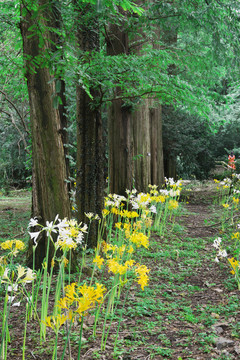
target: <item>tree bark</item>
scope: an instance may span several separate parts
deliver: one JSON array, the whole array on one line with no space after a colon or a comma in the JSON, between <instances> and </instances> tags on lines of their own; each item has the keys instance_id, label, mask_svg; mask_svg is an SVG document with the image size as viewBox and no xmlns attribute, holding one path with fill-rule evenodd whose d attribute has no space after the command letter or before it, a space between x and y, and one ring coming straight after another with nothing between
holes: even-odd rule
<instances>
[{"instance_id":1,"label":"tree bark","mask_svg":"<svg viewBox=\"0 0 240 360\"><path fill-rule=\"evenodd\" d=\"M153 105L153 101L146 99L141 99L138 105L135 109L125 105L123 101L119 100L112 102L109 113L109 162L110 192L113 192L124 195L126 189L131 189L134 185L138 191L148 191L148 186L150 183L160 185L164 183L163 153L162 142L161 106ZM109 31L107 39L107 51L108 55L118 55L123 53L128 54L130 49L128 37L123 23L122 27L115 25L109 26ZM134 47L134 53L141 57L142 47L140 44L138 47ZM118 97L122 94L116 88L116 94ZM135 36L134 41L138 39Z\"/></svg>"},{"instance_id":2,"label":"tree bark","mask_svg":"<svg viewBox=\"0 0 240 360\"><path fill-rule=\"evenodd\" d=\"M132 124L131 109L121 100L114 100L109 108L108 119L109 152L109 176L110 192L122 195L125 195L126 189L132 189L133 185L133 143ZM123 53L128 54L128 50L129 44L128 37L124 30L119 26L115 25L110 25L108 30L107 47L107 54L110 56L118 55ZM115 94L119 96L121 94L119 89L116 88Z\"/></svg>"},{"instance_id":3,"label":"tree bark","mask_svg":"<svg viewBox=\"0 0 240 360\"><path fill-rule=\"evenodd\" d=\"M104 188L104 159L103 134L101 112L99 107L94 106L94 99L99 97L99 93L97 89L92 89L90 85L90 90L93 100L92 100L83 88L78 84L76 88L77 102L77 170L76 193L77 217L79 221L86 222L85 212L92 212L101 216L103 206ZM79 8L76 4L76 10L78 14L78 27L77 38L79 49L83 52L88 52L88 58L92 51L99 51L99 32L97 19L94 7L89 4L82 4ZM98 228L98 222L92 222L88 238L88 246L92 248L96 246L97 242ZM84 16L91 14L91 18L88 17L88 21L84 22Z\"/></svg>"},{"instance_id":4,"label":"tree bark","mask_svg":"<svg viewBox=\"0 0 240 360\"><path fill-rule=\"evenodd\" d=\"M151 184L160 186L160 185L164 184L164 174L163 151L162 128L162 109L161 105L156 106L152 105L149 109L150 115L151 140Z\"/></svg>"},{"instance_id":5,"label":"tree bark","mask_svg":"<svg viewBox=\"0 0 240 360\"><path fill-rule=\"evenodd\" d=\"M62 130L59 110L53 106L53 97L56 92L54 77L50 70L48 63L44 63L44 58L51 50L51 35L46 28L48 27L54 19L53 5L46 0L38 0L38 12L36 17L36 2L34 2L35 10L33 11L32 3L26 4L23 0L21 4L21 30L23 42L23 51L25 62L25 74L27 81L29 100L31 125L32 143L33 178L32 185L33 189L32 194L32 216L37 217L42 225L45 225L46 221L52 221L58 213L60 218L70 217L70 203L66 180L67 176L63 142L61 131ZM40 268L46 253L47 239L43 232L36 250L36 268ZM30 243L28 254L28 263L31 263L32 248ZM39 33L40 25L44 32Z\"/></svg>"}]
</instances>

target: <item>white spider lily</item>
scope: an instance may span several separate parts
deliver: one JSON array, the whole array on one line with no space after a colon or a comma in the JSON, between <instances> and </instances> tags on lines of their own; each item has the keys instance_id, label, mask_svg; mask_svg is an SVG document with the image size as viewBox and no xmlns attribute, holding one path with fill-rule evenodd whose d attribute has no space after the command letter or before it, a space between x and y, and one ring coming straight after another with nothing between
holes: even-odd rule
<instances>
[{"instance_id":1,"label":"white spider lily","mask_svg":"<svg viewBox=\"0 0 240 360\"><path fill-rule=\"evenodd\" d=\"M81 244L83 241L84 234L81 232L79 232L78 237L77 235L76 242L77 244Z\"/></svg>"},{"instance_id":2,"label":"white spider lily","mask_svg":"<svg viewBox=\"0 0 240 360\"><path fill-rule=\"evenodd\" d=\"M219 250L218 256L221 257L227 257L227 253L225 249L223 250Z\"/></svg>"},{"instance_id":3,"label":"white spider lily","mask_svg":"<svg viewBox=\"0 0 240 360\"><path fill-rule=\"evenodd\" d=\"M18 273L17 281L19 279L25 274L26 270L22 265L19 265L17 269Z\"/></svg>"},{"instance_id":4,"label":"white spider lily","mask_svg":"<svg viewBox=\"0 0 240 360\"><path fill-rule=\"evenodd\" d=\"M39 224L37 218L35 217L36 218L31 218L29 222L28 228L38 226Z\"/></svg>"},{"instance_id":5,"label":"white spider lily","mask_svg":"<svg viewBox=\"0 0 240 360\"><path fill-rule=\"evenodd\" d=\"M87 224L84 224L84 226L80 228L81 231L86 233L88 228Z\"/></svg>"},{"instance_id":6,"label":"white spider lily","mask_svg":"<svg viewBox=\"0 0 240 360\"><path fill-rule=\"evenodd\" d=\"M157 210L155 205L153 205L148 209L153 213L157 213Z\"/></svg>"},{"instance_id":7,"label":"white spider lily","mask_svg":"<svg viewBox=\"0 0 240 360\"><path fill-rule=\"evenodd\" d=\"M20 302L15 302L17 303L13 303L12 306L13 307L19 306L18 307L20 306Z\"/></svg>"},{"instance_id":8,"label":"white spider lily","mask_svg":"<svg viewBox=\"0 0 240 360\"><path fill-rule=\"evenodd\" d=\"M23 280L21 281L27 283L31 283L35 278L36 276L32 269L28 268L25 276Z\"/></svg>"},{"instance_id":9,"label":"white spider lily","mask_svg":"<svg viewBox=\"0 0 240 360\"><path fill-rule=\"evenodd\" d=\"M222 239L219 237L218 238L214 240L213 247L216 247L214 248L219 249L221 242Z\"/></svg>"},{"instance_id":10,"label":"white spider lily","mask_svg":"<svg viewBox=\"0 0 240 360\"><path fill-rule=\"evenodd\" d=\"M84 213L86 217L90 220L94 217L94 213L90 212L88 213Z\"/></svg>"},{"instance_id":11,"label":"white spider lily","mask_svg":"<svg viewBox=\"0 0 240 360\"><path fill-rule=\"evenodd\" d=\"M29 232L29 234L31 238L32 239L33 239L35 245L37 246L37 238L38 238L40 233L42 232L40 231L36 232Z\"/></svg>"},{"instance_id":12,"label":"white spider lily","mask_svg":"<svg viewBox=\"0 0 240 360\"><path fill-rule=\"evenodd\" d=\"M9 285L7 286L7 290L8 292L17 291L18 289L18 284L14 284L13 286Z\"/></svg>"},{"instance_id":13,"label":"white spider lily","mask_svg":"<svg viewBox=\"0 0 240 360\"><path fill-rule=\"evenodd\" d=\"M9 280L8 274L9 270L9 268L5 268L4 275L3 273L2 279L5 279Z\"/></svg>"}]
</instances>

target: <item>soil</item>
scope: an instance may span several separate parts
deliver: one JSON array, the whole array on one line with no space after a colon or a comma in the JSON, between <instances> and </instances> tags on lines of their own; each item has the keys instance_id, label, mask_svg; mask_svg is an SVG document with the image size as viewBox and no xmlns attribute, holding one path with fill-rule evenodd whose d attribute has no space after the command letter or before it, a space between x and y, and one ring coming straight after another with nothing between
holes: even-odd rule
<instances>
[{"instance_id":1,"label":"soil","mask_svg":"<svg viewBox=\"0 0 240 360\"><path fill-rule=\"evenodd\" d=\"M175 227L178 226L178 232L174 233L170 231L164 236L152 235L153 249L149 256L144 255L144 262L151 270L151 279L144 296L134 287L129 293L119 331L117 351L113 355L113 345L118 324L117 318L113 320L105 351L100 350L100 345L102 329L98 328L97 335L93 342L91 338L91 324L93 320L91 316L87 317L83 332L83 338L88 340L83 345L81 353L81 360L91 360L95 359L108 360L151 360L170 359L179 360L186 359L191 360L240 359L240 315L239 300L239 292L235 283L230 281L229 269L225 263L221 264L214 262L214 250L212 243L214 238L220 236L222 231L220 219L213 207L213 203L217 196L216 187L210 182L197 187L192 191L184 192L182 197L184 210L180 216L175 219ZM8 359L22 359L22 351L25 309L12 308L10 326L11 342L8 349L9 353ZM38 336L35 332L35 324L30 322L27 329L27 342L25 359L47 360L52 358L51 347L54 341L52 331L48 330L48 342L39 345ZM192 262L192 258L186 259L183 255L186 245L186 238L194 245L199 244L198 255L195 248L191 257L199 256L199 261ZM75 336L75 343L72 348L72 359L77 360L77 350L79 326L76 325ZM160 251L165 248L173 252L168 256L155 256L154 251ZM171 250L171 241L180 243L178 249ZM60 338L58 351L61 355L62 342ZM170 268L171 278L163 271ZM140 309L143 303L147 305Z\"/></svg>"}]
</instances>

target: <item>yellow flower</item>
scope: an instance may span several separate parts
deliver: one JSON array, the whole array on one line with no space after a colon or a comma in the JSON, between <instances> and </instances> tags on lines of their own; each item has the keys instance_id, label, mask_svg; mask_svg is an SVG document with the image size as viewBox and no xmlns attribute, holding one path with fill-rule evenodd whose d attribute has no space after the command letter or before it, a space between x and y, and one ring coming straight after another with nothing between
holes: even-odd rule
<instances>
[{"instance_id":1,"label":"yellow flower","mask_svg":"<svg viewBox=\"0 0 240 360\"><path fill-rule=\"evenodd\" d=\"M123 245L119 247L118 250L119 255L122 256L124 253L126 249L126 245Z\"/></svg>"},{"instance_id":2,"label":"yellow flower","mask_svg":"<svg viewBox=\"0 0 240 360\"><path fill-rule=\"evenodd\" d=\"M139 230L141 229L143 224L142 225L142 221L138 221L133 224L134 229Z\"/></svg>"},{"instance_id":3,"label":"yellow flower","mask_svg":"<svg viewBox=\"0 0 240 360\"><path fill-rule=\"evenodd\" d=\"M164 203L166 199L166 197L162 195L160 195L156 197L155 201L158 202Z\"/></svg>"},{"instance_id":4,"label":"yellow flower","mask_svg":"<svg viewBox=\"0 0 240 360\"><path fill-rule=\"evenodd\" d=\"M239 198L232 197L234 198L232 199L234 204L236 204L236 206L239 202Z\"/></svg>"},{"instance_id":5,"label":"yellow flower","mask_svg":"<svg viewBox=\"0 0 240 360\"><path fill-rule=\"evenodd\" d=\"M114 274L118 273L118 269L119 265L116 259L112 258L114 259L110 259L107 261L108 267L108 272L113 272Z\"/></svg>"},{"instance_id":6,"label":"yellow flower","mask_svg":"<svg viewBox=\"0 0 240 360\"><path fill-rule=\"evenodd\" d=\"M111 209L111 212L116 215L118 215L120 213L118 209L114 207Z\"/></svg>"},{"instance_id":7,"label":"yellow flower","mask_svg":"<svg viewBox=\"0 0 240 360\"><path fill-rule=\"evenodd\" d=\"M238 261L233 258L229 258L228 260L230 263L233 269L231 272L233 274L237 273L236 272L236 268L237 270L240 266Z\"/></svg>"},{"instance_id":8,"label":"yellow flower","mask_svg":"<svg viewBox=\"0 0 240 360\"><path fill-rule=\"evenodd\" d=\"M120 264L118 265L118 269L117 273L121 275L125 274L127 271L128 267L124 264L125 265Z\"/></svg>"},{"instance_id":9,"label":"yellow flower","mask_svg":"<svg viewBox=\"0 0 240 360\"><path fill-rule=\"evenodd\" d=\"M115 227L119 229L121 229L121 227L122 223L120 222L116 223L115 222Z\"/></svg>"},{"instance_id":10,"label":"yellow flower","mask_svg":"<svg viewBox=\"0 0 240 360\"><path fill-rule=\"evenodd\" d=\"M216 179L214 179L215 184L216 183L220 183L220 181Z\"/></svg>"},{"instance_id":11,"label":"yellow flower","mask_svg":"<svg viewBox=\"0 0 240 360\"><path fill-rule=\"evenodd\" d=\"M144 235L146 234L135 232L133 232L133 233L130 237L129 239L131 242L136 244L138 246L136 247L145 246L143 247L147 248L149 247L149 243L148 236Z\"/></svg>"},{"instance_id":12,"label":"yellow flower","mask_svg":"<svg viewBox=\"0 0 240 360\"><path fill-rule=\"evenodd\" d=\"M2 249L7 250L12 249L13 244L13 240L8 240L2 243L1 243L0 247L1 245Z\"/></svg>"},{"instance_id":13,"label":"yellow flower","mask_svg":"<svg viewBox=\"0 0 240 360\"><path fill-rule=\"evenodd\" d=\"M99 269L101 269L101 267L104 261L104 258L103 258L98 255L94 258L93 263L97 263L96 264Z\"/></svg>"},{"instance_id":14,"label":"yellow flower","mask_svg":"<svg viewBox=\"0 0 240 360\"><path fill-rule=\"evenodd\" d=\"M148 285L149 278L147 274L150 272L150 269L149 269L144 265L137 264L137 266L135 270L135 272L138 277L138 281L137 281L141 286L142 290L144 290L144 287Z\"/></svg>"},{"instance_id":15,"label":"yellow flower","mask_svg":"<svg viewBox=\"0 0 240 360\"><path fill-rule=\"evenodd\" d=\"M8 240L0 244L0 246L1 246L3 250L12 250L15 246L15 249L20 250L24 250L25 245L24 244L21 240L17 240L15 239L13 240Z\"/></svg>"},{"instance_id":16,"label":"yellow flower","mask_svg":"<svg viewBox=\"0 0 240 360\"><path fill-rule=\"evenodd\" d=\"M128 251L129 254L132 254L134 251L134 249L131 244Z\"/></svg>"},{"instance_id":17,"label":"yellow flower","mask_svg":"<svg viewBox=\"0 0 240 360\"><path fill-rule=\"evenodd\" d=\"M110 213L110 211L106 209L103 209L102 211L102 215L105 217L106 216Z\"/></svg>"},{"instance_id":18,"label":"yellow flower","mask_svg":"<svg viewBox=\"0 0 240 360\"><path fill-rule=\"evenodd\" d=\"M60 247L61 250L66 251L64 250L76 249L77 247L77 243L71 238L70 237L66 238L62 238L58 237L58 239L56 243L57 248L58 247Z\"/></svg>"},{"instance_id":19,"label":"yellow flower","mask_svg":"<svg viewBox=\"0 0 240 360\"><path fill-rule=\"evenodd\" d=\"M129 267L130 269L135 263L135 261L133 260L129 260L125 262L125 266Z\"/></svg>"},{"instance_id":20,"label":"yellow flower","mask_svg":"<svg viewBox=\"0 0 240 360\"><path fill-rule=\"evenodd\" d=\"M225 208L228 208L229 206L229 204L223 204L221 205Z\"/></svg>"},{"instance_id":21,"label":"yellow flower","mask_svg":"<svg viewBox=\"0 0 240 360\"><path fill-rule=\"evenodd\" d=\"M58 301L58 305L57 306L62 309L67 309L68 311L68 300L65 296L64 298L62 298Z\"/></svg>"},{"instance_id":22,"label":"yellow flower","mask_svg":"<svg viewBox=\"0 0 240 360\"><path fill-rule=\"evenodd\" d=\"M69 319L69 316L64 314L58 314L55 316L50 316L46 317L45 321L41 321L47 326L50 327L56 332L58 332L59 328Z\"/></svg>"},{"instance_id":23,"label":"yellow flower","mask_svg":"<svg viewBox=\"0 0 240 360\"><path fill-rule=\"evenodd\" d=\"M136 211L132 211L124 210L119 212L121 213L120 214L122 217L133 218L139 217L139 215Z\"/></svg>"},{"instance_id":24,"label":"yellow flower","mask_svg":"<svg viewBox=\"0 0 240 360\"><path fill-rule=\"evenodd\" d=\"M63 261L64 267L68 267L67 266L69 262L69 260L65 257L64 256Z\"/></svg>"},{"instance_id":25,"label":"yellow flower","mask_svg":"<svg viewBox=\"0 0 240 360\"><path fill-rule=\"evenodd\" d=\"M147 218L145 221L145 224L146 228L150 228L152 226L153 220L151 218Z\"/></svg>"},{"instance_id":26,"label":"yellow flower","mask_svg":"<svg viewBox=\"0 0 240 360\"><path fill-rule=\"evenodd\" d=\"M16 249L20 250L24 250L25 246L25 244L20 240L16 240L15 238L14 242L15 240L15 245Z\"/></svg>"},{"instance_id":27,"label":"yellow flower","mask_svg":"<svg viewBox=\"0 0 240 360\"><path fill-rule=\"evenodd\" d=\"M173 210L177 208L178 208L178 201L174 200L169 200L168 207L169 210Z\"/></svg>"},{"instance_id":28,"label":"yellow flower","mask_svg":"<svg viewBox=\"0 0 240 360\"><path fill-rule=\"evenodd\" d=\"M238 232L234 233L233 233L231 237L233 239L239 239L240 235L240 233Z\"/></svg>"}]
</instances>

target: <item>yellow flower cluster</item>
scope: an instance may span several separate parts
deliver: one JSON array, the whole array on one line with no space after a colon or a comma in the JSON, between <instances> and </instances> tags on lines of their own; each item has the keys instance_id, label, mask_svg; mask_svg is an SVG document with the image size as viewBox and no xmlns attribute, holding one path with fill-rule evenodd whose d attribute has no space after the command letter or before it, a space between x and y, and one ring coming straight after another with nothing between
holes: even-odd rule
<instances>
[{"instance_id":1,"label":"yellow flower cluster","mask_svg":"<svg viewBox=\"0 0 240 360\"><path fill-rule=\"evenodd\" d=\"M69 315L62 314L58 314L55 316L50 316L46 317L45 321L42 321L46 326L51 328L56 332L58 332L59 328L68 320L71 320L71 313L67 314Z\"/></svg>"},{"instance_id":2,"label":"yellow flower cluster","mask_svg":"<svg viewBox=\"0 0 240 360\"><path fill-rule=\"evenodd\" d=\"M17 240L16 239L12 240L8 240L0 244L1 248L4 250L24 250L25 246L23 242L21 240Z\"/></svg>"},{"instance_id":3,"label":"yellow flower cluster","mask_svg":"<svg viewBox=\"0 0 240 360\"><path fill-rule=\"evenodd\" d=\"M94 258L93 263L97 263L96 264L99 269L101 269L101 267L104 261L104 257L103 259L100 255L98 255Z\"/></svg>"},{"instance_id":4,"label":"yellow flower cluster","mask_svg":"<svg viewBox=\"0 0 240 360\"><path fill-rule=\"evenodd\" d=\"M61 309L65 309L70 314L71 318L77 316L82 317L86 315L88 311L96 306L96 303L102 303L103 299L104 292L106 292L106 288L102 284L96 283L96 287L90 286L85 285L77 286L77 283L73 283L65 287L65 297L60 299L57 306Z\"/></svg>"},{"instance_id":5,"label":"yellow flower cluster","mask_svg":"<svg viewBox=\"0 0 240 360\"><path fill-rule=\"evenodd\" d=\"M232 199L234 204L237 204L235 205L239 204L240 199L238 198L233 197L233 199Z\"/></svg>"},{"instance_id":6,"label":"yellow flower cluster","mask_svg":"<svg viewBox=\"0 0 240 360\"><path fill-rule=\"evenodd\" d=\"M166 200L166 196L160 195L156 195L151 197L151 202L162 203L164 203Z\"/></svg>"},{"instance_id":7,"label":"yellow flower cluster","mask_svg":"<svg viewBox=\"0 0 240 360\"><path fill-rule=\"evenodd\" d=\"M233 239L239 239L240 237L240 233L238 232L234 233L233 233L231 237Z\"/></svg>"},{"instance_id":8,"label":"yellow flower cluster","mask_svg":"<svg viewBox=\"0 0 240 360\"><path fill-rule=\"evenodd\" d=\"M229 209L229 204L222 204L223 207L227 209L228 207Z\"/></svg>"},{"instance_id":9,"label":"yellow flower cluster","mask_svg":"<svg viewBox=\"0 0 240 360\"><path fill-rule=\"evenodd\" d=\"M174 200L169 200L168 207L169 210L173 210L177 208L178 208L179 204L178 205L178 201Z\"/></svg>"},{"instance_id":10,"label":"yellow flower cluster","mask_svg":"<svg viewBox=\"0 0 240 360\"><path fill-rule=\"evenodd\" d=\"M130 267L131 268L134 264L134 260L129 260L124 263L125 264L120 264L116 258L111 259L107 260L108 268L108 272L112 272L114 274L124 275Z\"/></svg>"},{"instance_id":11,"label":"yellow flower cluster","mask_svg":"<svg viewBox=\"0 0 240 360\"><path fill-rule=\"evenodd\" d=\"M240 266L240 265L238 261L233 258L229 258L228 260L230 264L233 269L231 272L233 274L235 274L238 268L239 270Z\"/></svg>"},{"instance_id":12,"label":"yellow flower cluster","mask_svg":"<svg viewBox=\"0 0 240 360\"><path fill-rule=\"evenodd\" d=\"M148 285L149 278L147 274L150 272L150 269L149 269L144 265L137 264L137 266L135 270L136 275L137 273L138 279L138 284L140 284L142 289L143 291L144 289L144 287Z\"/></svg>"},{"instance_id":13,"label":"yellow flower cluster","mask_svg":"<svg viewBox=\"0 0 240 360\"><path fill-rule=\"evenodd\" d=\"M135 244L136 244L137 247L144 246L146 248L150 247L149 246L149 243L148 236L140 232L133 232L130 236L129 241Z\"/></svg>"}]
</instances>

